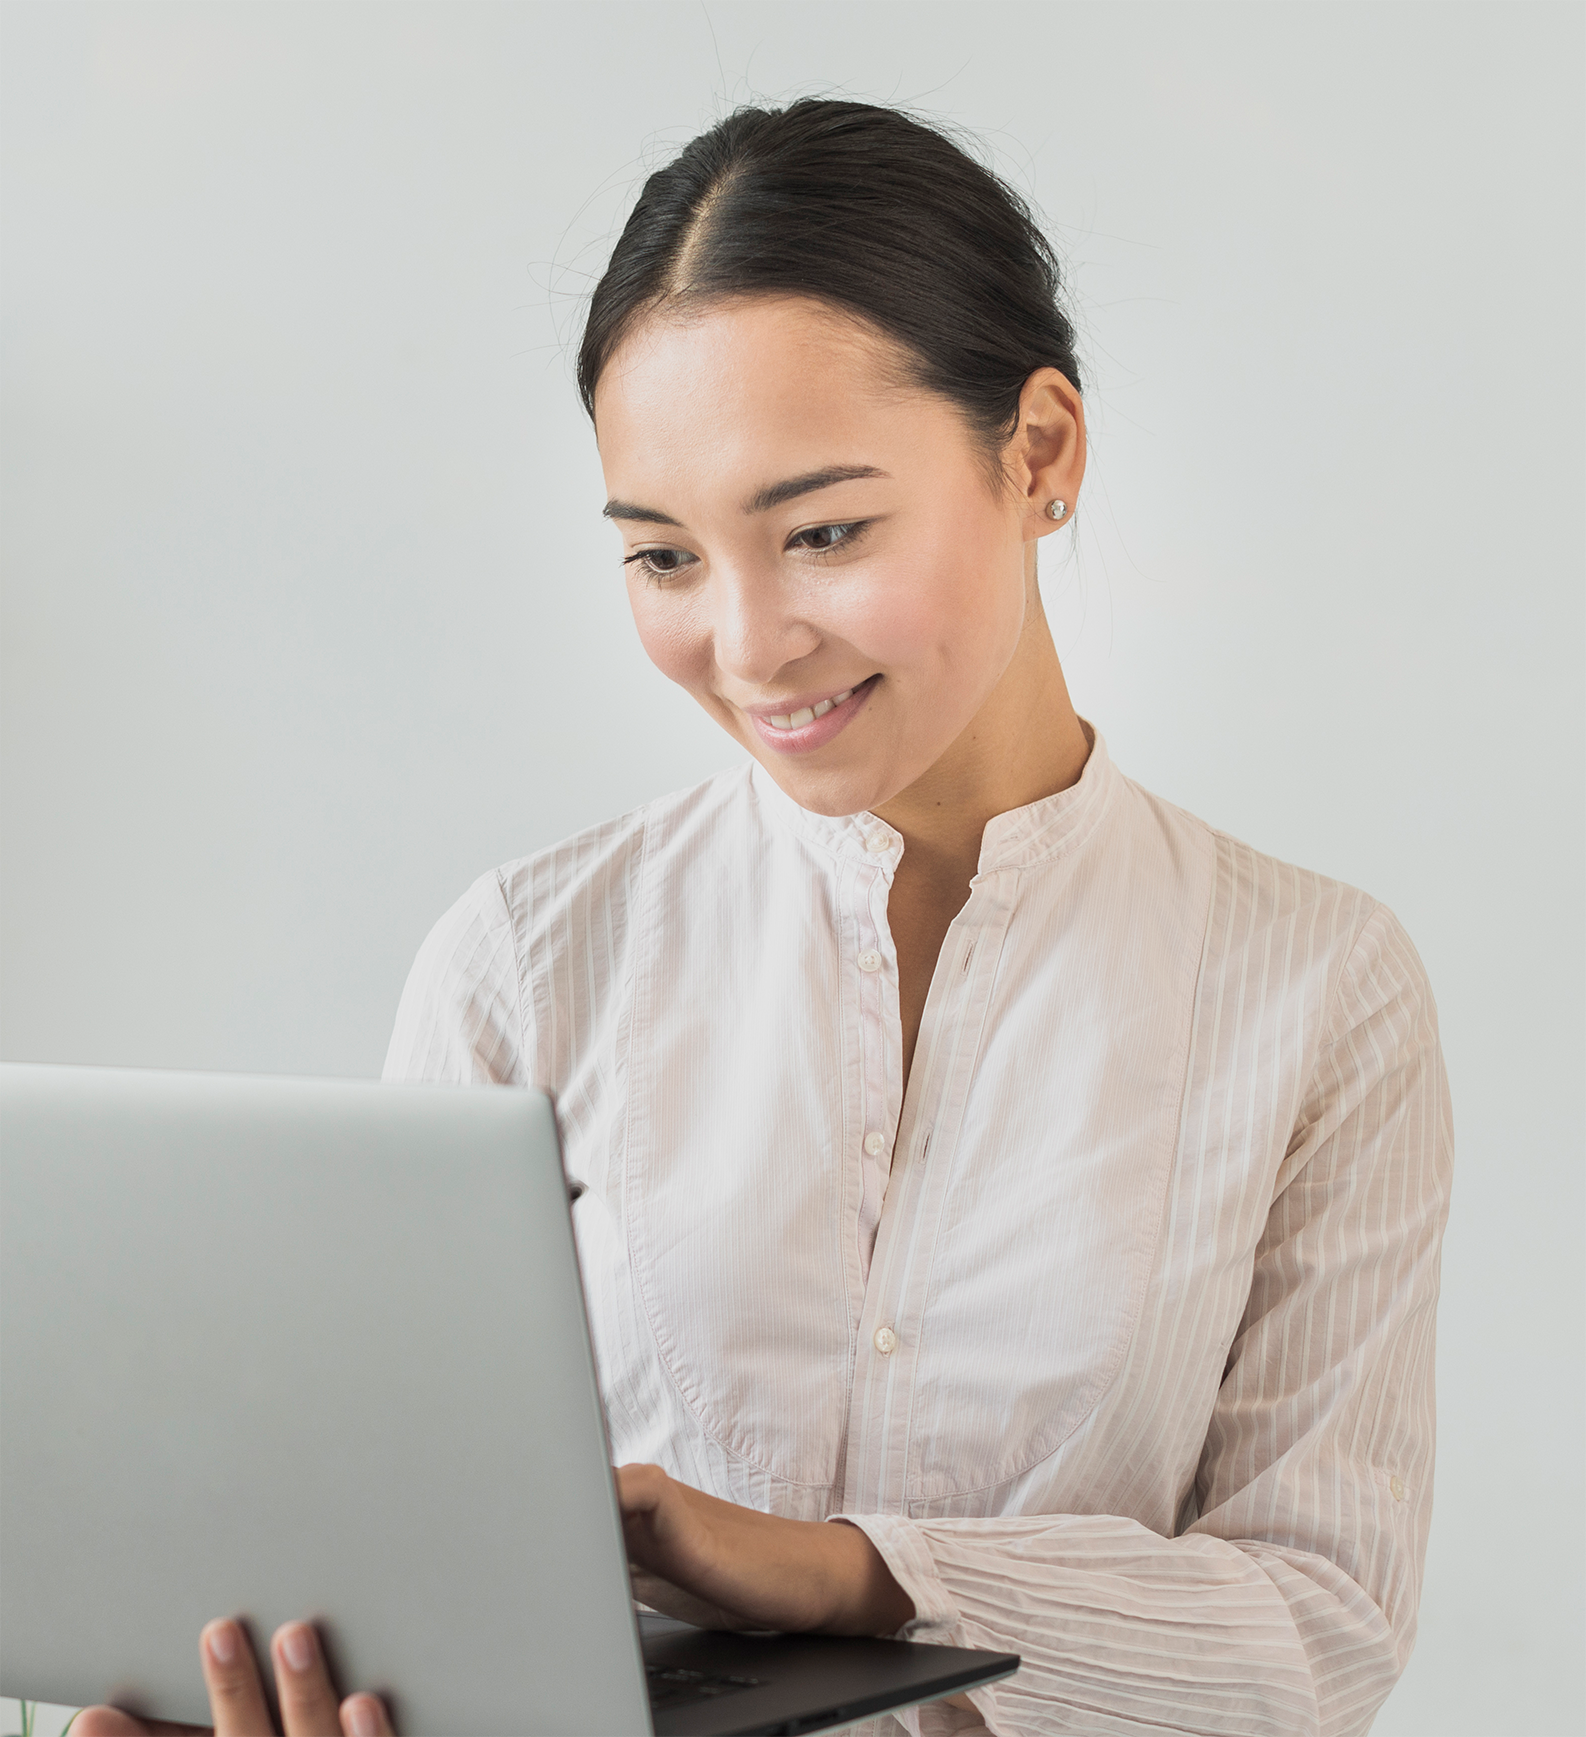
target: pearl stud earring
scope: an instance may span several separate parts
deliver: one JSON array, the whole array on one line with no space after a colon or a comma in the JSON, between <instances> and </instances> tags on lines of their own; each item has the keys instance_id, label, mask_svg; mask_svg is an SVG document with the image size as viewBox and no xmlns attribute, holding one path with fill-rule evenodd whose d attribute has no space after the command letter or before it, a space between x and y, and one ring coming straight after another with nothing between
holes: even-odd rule
<instances>
[{"instance_id":1,"label":"pearl stud earring","mask_svg":"<svg viewBox=\"0 0 1586 1737\"><path fill-rule=\"evenodd\" d=\"M1061 520L1067 513L1067 504L1060 499L1053 499L1048 505L1046 510L1049 517L1055 520Z\"/></svg>"}]
</instances>

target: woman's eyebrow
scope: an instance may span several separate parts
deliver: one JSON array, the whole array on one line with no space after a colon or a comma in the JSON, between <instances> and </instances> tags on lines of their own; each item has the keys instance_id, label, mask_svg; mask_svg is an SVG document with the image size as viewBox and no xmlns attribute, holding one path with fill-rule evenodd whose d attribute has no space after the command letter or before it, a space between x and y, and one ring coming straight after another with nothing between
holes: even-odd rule
<instances>
[{"instance_id":1,"label":"woman's eyebrow","mask_svg":"<svg viewBox=\"0 0 1586 1737\"><path fill-rule=\"evenodd\" d=\"M763 487L757 491L743 504L742 511L747 515L758 514L788 501L844 481L868 478L889 478L890 474L876 467L865 465L832 465ZM618 499L611 499L602 508L602 515L609 519L642 522L683 528L680 521L657 509Z\"/></svg>"},{"instance_id":2,"label":"woman's eyebrow","mask_svg":"<svg viewBox=\"0 0 1586 1737\"><path fill-rule=\"evenodd\" d=\"M627 520L665 525L682 528L680 521L658 510L617 499L610 499L603 508L602 515L611 520Z\"/></svg>"},{"instance_id":3,"label":"woman's eyebrow","mask_svg":"<svg viewBox=\"0 0 1586 1737\"><path fill-rule=\"evenodd\" d=\"M743 513L751 515L766 511L787 501L848 480L889 477L889 473L869 465L832 465L761 488L743 504Z\"/></svg>"}]
</instances>

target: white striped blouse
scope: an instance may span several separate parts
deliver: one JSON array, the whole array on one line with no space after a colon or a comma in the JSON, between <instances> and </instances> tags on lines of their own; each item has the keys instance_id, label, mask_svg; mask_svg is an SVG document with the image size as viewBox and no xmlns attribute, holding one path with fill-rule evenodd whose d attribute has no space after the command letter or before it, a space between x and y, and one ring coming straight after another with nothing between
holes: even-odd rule
<instances>
[{"instance_id":1,"label":"white striped blouse","mask_svg":"<svg viewBox=\"0 0 1586 1737\"><path fill-rule=\"evenodd\" d=\"M387 1078L541 1084L555 1095L570 1176L585 1187L574 1214L613 1449L721 1497L796 1518L854 1518L917 1606L907 1637L1019 1652L1022 1671L969 1699L896 1716L912 1732L1363 1733L1412 1647L1432 1489L1434 1312L1453 1143L1434 1004L1419 957L1391 912L1359 891L1266 857L1143 790L1113 767L1099 735L1077 785L990 822L968 900L948 932L931 982L906 1097L888 892L903 840L874 814L827 818L799 809L758 766L733 770L482 877L428 935L406 984L386 1065Z\"/></svg>"}]
</instances>

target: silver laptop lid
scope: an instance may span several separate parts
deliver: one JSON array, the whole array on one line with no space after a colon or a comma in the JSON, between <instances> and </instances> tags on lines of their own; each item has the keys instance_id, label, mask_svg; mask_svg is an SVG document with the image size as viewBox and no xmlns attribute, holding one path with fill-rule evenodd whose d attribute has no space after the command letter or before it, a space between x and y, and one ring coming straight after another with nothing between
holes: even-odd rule
<instances>
[{"instance_id":1,"label":"silver laptop lid","mask_svg":"<svg viewBox=\"0 0 1586 1737\"><path fill-rule=\"evenodd\" d=\"M342 1685L388 1692L402 1729L420 1732L646 1733L651 1727L553 1118L541 1093L10 1065L0 1069L0 1514L0 1693L70 1705L113 1698L164 1717L209 1724L195 1648L201 1623L217 1614L246 1615L258 1640L289 1617L319 1617Z\"/></svg>"}]
</instances>

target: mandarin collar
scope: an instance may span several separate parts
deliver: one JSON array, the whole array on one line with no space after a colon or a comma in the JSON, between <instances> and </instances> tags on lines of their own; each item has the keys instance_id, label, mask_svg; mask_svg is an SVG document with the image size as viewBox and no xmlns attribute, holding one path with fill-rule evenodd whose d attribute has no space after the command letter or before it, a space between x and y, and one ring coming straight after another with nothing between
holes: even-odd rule
<instances>
[{"instance_id":1,"label":"mandarin collar","mask_svg":"<svg viewBox=\"0 0 1586 1737\"><path fill-rule=\"evenodd\" d=\"M977 877L1003 870L1026 868L1077 847L1091 832L1107 806L1119 778L1099 729L1081 719L1093 742L1079 779L1065 790L993 816L984 829ZM765 809L783 826L841 859L892 871L903 852L903 836L872 812L833 817L806 810L787 795L758 761L750 761L751 784Z\"/></svg>"}]
</instances>

